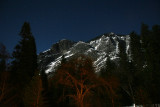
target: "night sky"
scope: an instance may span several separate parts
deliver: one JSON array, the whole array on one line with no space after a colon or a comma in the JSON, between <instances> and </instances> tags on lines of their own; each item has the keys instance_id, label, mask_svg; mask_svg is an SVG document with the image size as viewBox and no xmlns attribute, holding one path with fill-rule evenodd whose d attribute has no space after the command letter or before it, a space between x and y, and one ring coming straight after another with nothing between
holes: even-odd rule
<instances>
[{"instance_id":1,"label":"night sky","mask_svg":"<svg viewBox=\"0 0 160 107\"><path fill-rule=\"evenodd\" d=\"M62 39L67 39L75 41L83 40L81 41L87 41L99 35L106 33L113 32L117 34L128 34L132 31L140 32L140 27L142 22L149 25L151 27L152 25L159 24L160 26L160 0L0 0L0 42L4 44L10 53L14 50L13 49L20 39L19 35L18 35L24 22L26 21L30 23L32 32L36 40L37 48L37 53L45 50L51 47L52 44L57 42Z\"/></svg>"}]
</instances>

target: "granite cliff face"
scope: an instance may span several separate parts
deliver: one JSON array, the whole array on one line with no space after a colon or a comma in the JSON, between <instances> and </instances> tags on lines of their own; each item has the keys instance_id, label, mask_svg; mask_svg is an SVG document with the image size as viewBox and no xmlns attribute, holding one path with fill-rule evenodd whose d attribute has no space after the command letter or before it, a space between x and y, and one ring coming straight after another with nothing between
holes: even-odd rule
<instances>
[{"instance_id":1,"label":"granite cliff face","mask_svg":"<svg viewBox=\"0 0 160 107\"><path fill-rule=\"evenodd\" d=\"M99 72L104 66L108 57L112 58L110 59L116 62L119 60L118 53L119 55L119 44L123 44L124 47L129 58L130 58L130 45L129 47L130 41L130 36L128 35L117 35L113 33L108 33L110 34L105 34L94 39L88 42L79 41L78 43L72 41L66 40L62 40L52 46L51 49L50 49L39 54L38 59L39 67L44 70L45 70L46 73L53 72L54 72L59 65L60 65L63 54L64 55L66 59L78 54L85 54L85 55L90 57L93 59L95 68L96 68L96 72Z\"/></svg>"},{"instance_id":2,"label":"granite cliff face","mask_svg":"<svg viewBox=\"0 0 160 107\"><path fill-rule=\"evenodd\" d=\"M51 48L45 51L40 53L38 56L38 64L40 69L42 70L46 70L49 64L54 61L60 56L61 56L71 48L75 42L68 40L64 39L60 41L55 44L53 44Z\"/></svg>"}]
</instances>

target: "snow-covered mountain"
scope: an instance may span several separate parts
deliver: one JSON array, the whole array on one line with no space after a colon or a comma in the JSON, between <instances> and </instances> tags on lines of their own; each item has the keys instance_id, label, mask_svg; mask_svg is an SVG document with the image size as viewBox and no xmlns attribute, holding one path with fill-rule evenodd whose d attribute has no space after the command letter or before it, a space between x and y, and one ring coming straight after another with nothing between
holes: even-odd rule
<instances>
[{"instance_id":1,"label":"snow-covered mountain","mask_svg":"<svg viewBox=\"0 0 160 107\"><path fill-rule=\"evenodd\" d=\"M119 52L119 44L123 44L121 43L125 44L123 45L129 58L130 58L130 36L128 35L117 35L113 33L108 33L110 34L105 34L94 39L88 42L78 41L80 42L75 42L68 40L62 40L58 42L51 47L51 49L45 51L39 54L38 59L39 67L44 70L45 70L46 73L53 72L55 71L58 66L61 62L61 61L63 54L66 59L78 54L84 54L92 58L93 59L95 68L96 68L96 72L99 72L101 68L103 68L105 64L108 57L110 57L113 61L117 62L119 58L118 56Z\"/></svg>"}]
</instances>

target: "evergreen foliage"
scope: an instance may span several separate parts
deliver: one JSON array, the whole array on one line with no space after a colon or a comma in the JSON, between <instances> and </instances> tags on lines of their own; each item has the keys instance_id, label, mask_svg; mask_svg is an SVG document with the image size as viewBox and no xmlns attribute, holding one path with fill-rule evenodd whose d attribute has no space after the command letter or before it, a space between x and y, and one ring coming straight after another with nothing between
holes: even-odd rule
<instances>
[{"instance_id":1,"label":"evergreen foliage","mask_svg":"<svg viewBox=\"0 0 160 107\"><path fill-rule=\"evenodd\" d=\"M150 72L150 75L149 75L151 78L150 87L152 87L152 90L149 90L151 96L150 96L153 103L158 103L160 102L159 98L160 100L160 95L158 91L159 89L160 91L160 78L159 80L160 72L160 52L159 48L160 48L159 42L160 30L160 26L158 25L154 25L152 28L152 29L149 34L149 36L146 41L148 41L148 46L143 49L145 49L145 53L147 65L146 70Z\"/></svg>"},{"instance_id":2,"label":"evergreen foliage","mask_svg":"<svg viewBox=\"0 0 160 107\"><path fill-rule=\"evenodd\" d=\"M13 67L12 65L12 70L15 76L16 80L18 80L17 82L21 81L22 82L21 84L22 86L29 82L33 75L34 75L35 71L37 68L37 57L35 41L30 29L30 26L28 22L25 22L22 27L20 34L21 38L20 42L17 44L13 53L13 57L14 59L12 63Z\"/></svg>"},{"instance_id":3,"label":"evergreen foliage","mask_svg":"<svg viewBox=\"0 0 160 107\"><path fill-rule=\"evenodd\" d=\"M135 33L136 32L131 32L130 35L130 40L131 54L132 62L136 65L133 65L137 67L137 70L141 70L142 68L143 63L144 65L143 58L142 47L140 41L140 36Z\"/></svg>"},{"instance_id":4,"label":"evergreen foliage","mask_svg":"<svg viewBox=\"0 0 160 107\"><path fill-rule=\"evenodd\" d=\"M118 64L111 60L109 56L107 56L106 66L100 71L100 75L96 75L92 59L83 55L75 55L70 58L66 59L64 55L62 56L61 65L57 68L56 72L47 75L43 69L40 73L37 69L37 58L35 41L33 35L32 35L30 26L28 22L25 22L22 27L20 34L21 39L15 47L13 54L13 60L10 66L6 64L8 58L10 58L8 53L4 45L0 43L0 106L5 107L36 107L52 107L54 106L59 107L76 106L80 107L89 106L111 107L124 106L128 106L134 104L138 105L149 106L153 105L160 104L160 92L159 94L160 86L160 46L159 42L160 38L160 25L154 25L150 30L146 24L141 24L141 31L140 36L134 32L130 33L130 45L131 57L126 52L126 42L118 40L119 44Z\"/></svg>"},{"instance_id":5,"label":"evergreen foliage","mask_svg":"<svg viewBox=\"0 0 160 107\"><path fill-rule=\"evenodd\" d=\"M21 39L17 45L16 45L12 54L13 59L11 67L11 71L12 77L11 75L12 81L12 83L16 89L15 93L17 94L17 98L16 96L17 102L17 106L24 106L23 100L23 96L25 87L29 84L31 80L34 75L37 68L37 58L36 47L35 40L31 32L30 25L28 22L24 22L24 23L19 34L21 38Z\"/></svg>"},{"instance_id":6,"label":"evergreen foliage","mask_svg":"<svg viewBox=\"0 0 160 107\"><path fill-rule=\"evenodd\" d=\"M7 68L6 62L9 57L10 57L8 52L7 51L5 46L1 43L0 44L0 73L4 71L6 71L6 66Z\"/></svg>"},{"instance_id":7,"label":"evergreen foliage","mask_svg":"<svg viewBox=\"0 0 160 107\"><path fill-rule=\"evenodd\" d=\"M142 22L141 29L141 34L140 34L142 42L143 48L145 48L149 45L148 44L150 37L149 38L150 33L148 25L147 25L143 23Z\"/></svg>"}]
</instances>

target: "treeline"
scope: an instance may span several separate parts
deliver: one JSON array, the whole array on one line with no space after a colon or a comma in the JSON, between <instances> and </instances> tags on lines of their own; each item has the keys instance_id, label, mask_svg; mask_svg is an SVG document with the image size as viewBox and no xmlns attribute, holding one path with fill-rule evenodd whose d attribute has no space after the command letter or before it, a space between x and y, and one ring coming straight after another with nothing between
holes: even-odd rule
<instances>
[{"instance_id":1,"label":"treeline","mask_svg":"<svg viewBox=\"0 0 160 107\"><path fill-rule=\"evenodd\" d=\"M160 25L154 25L150 30L146 24L141 24L141 31L140 36L134 32L130 33L130 41L131 56L126 55L125 43L119 43L119 59L118 63L113 62L109 57L106 62L106 66L98 73L95 73L95 68L94 68L92 59L84 55L77 55L69 59L65 59L65 56L62 56L61 64L58 68L52 75L48 77L45 72L38 69L36 47L34 38L31 32L30 26L28 22L25 22L23 25L19 34L21 39L16 46L11 56L7 51L3 44L0 44L0 107L68 107L76 107L109 107L126 106L134 104L138 105L142 105L145 107L149 107L152 105L159 106L155 104L160 104L160 92L159 94L160 86L160 43L159 44L160 36ZM7 60L12 58L12 60L8 65Z\"/></svg>"}]
</instances>

